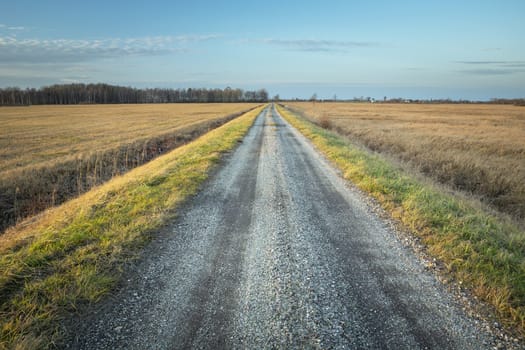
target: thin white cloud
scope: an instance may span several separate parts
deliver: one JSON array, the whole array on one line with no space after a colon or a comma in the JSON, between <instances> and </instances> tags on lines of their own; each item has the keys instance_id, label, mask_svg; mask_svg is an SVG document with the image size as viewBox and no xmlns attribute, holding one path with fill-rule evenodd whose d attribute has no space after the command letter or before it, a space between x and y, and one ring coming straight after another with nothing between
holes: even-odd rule
<instances>
[{"instance_id":1,"label":"thin white cloud","mask_svg":"<svg viewBox=\"0 0 525 350\"><path fill-rule=\"evenodd\" d=\"M360 48L375 47L380 46L378 43L365 41L349 41L327 40L305 39L263 39L259 41L266 44L282 47L294 51L319 52L345 52L351 49Z\"/></svg>"},{"instance_id":2,"label":"thin white cloud","mask_svg":"<svg viewBox=\"0 0 525 350\"><path fill-rule=\"evenodd\" d=\"M454 62L464 66L469 67L459 71L466 74L475 75L507 75L520 73L525 72L525 61L511 61L489 60L471 60L467 61L458 61Z\"/></svg>"},{"instance_id":3,"label":"thin white cloud","mask_svg":"<svg viewBox=\"0 0 525 350\"><path fill-rule=\"evenodd\" d=\"M26 29L25 27L21 26L11 26L7 27L8 30L15 31L21 31Z\"/></svg>"},{"instance_id":4,"label":"thin white cloud","mask_svg":"<svg viewBox=\"0 0 525 350\"><path fill-rule=\"evenodd\" d=\"M493 65L505 67L525 67L525 61L501 61L493 60L495 61L489 60L481 60L477 61L473 60L471 61L457 61L456 63L464 64L469 65Z\"/></svg>"},{"instance_id":5,"label":"thin white cloud","mask_svg":"<svg viewBox=\"0 0 525 350\"><path fill-rule=\"evenodd\" d=\"M55 63L82 62L105 58L112 58L128 56L151 56L179 52L184 52L188 50L186 46L190 43L215 39L221 37L218 35L186 35L182 36L163 36L121 39L115 38L96 40L46 39L21 39L11 36L0 37L0 63Z\"/></svg>"}]
</instances>

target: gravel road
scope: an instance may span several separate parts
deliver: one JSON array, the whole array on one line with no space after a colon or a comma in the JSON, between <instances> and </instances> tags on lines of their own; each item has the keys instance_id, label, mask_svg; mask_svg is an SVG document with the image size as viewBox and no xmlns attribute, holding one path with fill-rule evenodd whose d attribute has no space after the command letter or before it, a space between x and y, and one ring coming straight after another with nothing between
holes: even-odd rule
<instances>
[{"instance_id":1,"label":"gravel road","mask_svg":"<svg viewBox=\"0 0 525 350\"><path fill-rule=\"evenodd\" d=\"M67 348L94 349L266 349L271 348L374 349L481 349L494 347L491 335L479 330L475 321L465 315L461 307L412 252L401 243L388 224L374 214L360 194L349 187L301 135L281 118L270 106L260 115L239 147L231 153L201 191L184 206L180 215L146 250L145 257L133 268L119 291L73 324Z\"/></svg>"}]
</instances>

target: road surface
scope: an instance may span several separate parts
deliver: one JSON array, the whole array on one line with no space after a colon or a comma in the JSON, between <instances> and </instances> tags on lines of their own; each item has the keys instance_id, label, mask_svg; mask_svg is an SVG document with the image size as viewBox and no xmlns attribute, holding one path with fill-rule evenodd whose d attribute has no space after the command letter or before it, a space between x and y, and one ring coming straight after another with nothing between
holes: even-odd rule
<instances>
[{"instance_id":1,"label":"road surface","mask_svg":"<svg viewBox=\"0 0 525 350\"><path fill-rule=\"evenodd\" d=\"M281 118L273 108L263 111L238 148L230 154L200 192L185 205L179 217L146 250L145 256L118 292L75 324L68 347L86 349L213 349L227 348L264 349L274 348L371 349L482 349L491 347L491 336L480 331L453 298L410 250L401 243L388 224L377 217L358 193L349 187L301 135Z\"/></svg>"}]
</instances>

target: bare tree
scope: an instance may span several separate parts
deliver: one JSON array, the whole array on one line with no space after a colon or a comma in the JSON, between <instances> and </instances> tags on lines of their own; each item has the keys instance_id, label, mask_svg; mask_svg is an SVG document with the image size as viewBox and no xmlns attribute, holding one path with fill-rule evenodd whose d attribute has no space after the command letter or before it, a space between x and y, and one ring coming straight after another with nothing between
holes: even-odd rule
<instances>
[{"instance_id":1,"label":"bare tree","mask_svg":"<svg viewBox=\"0 0 525 350\"><path fill-rule=\"evenodd\" d=\"M10 87L0 90L0 105L60 104L83 104L132 103L149 103L208 102L240 102L244 101L255 102L268 102L268 92L264 89L253 91L245 91L228 87L222 90L218 89L209 90L205 88L171 89L141 89L103 84L68 84L66 85L55 85L43 87L39 89L29 89L23 90L16 87Z\"/></svg>"}]
</instances>

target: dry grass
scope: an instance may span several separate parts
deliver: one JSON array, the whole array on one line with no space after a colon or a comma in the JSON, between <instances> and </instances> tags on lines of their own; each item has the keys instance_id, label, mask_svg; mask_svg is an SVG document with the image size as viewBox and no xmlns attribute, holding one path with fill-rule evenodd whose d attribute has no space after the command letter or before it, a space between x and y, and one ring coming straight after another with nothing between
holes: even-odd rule
<instances>
[{"instance_id":1,"label":"dry grass","mask_svg":"<svg viewBox=\"0 0 525 350\"><path fill-rule=\"evenodd\" d=\"M165 104L143 105L95 105L10 107L0 108L0 213L0 229L4 228L21 218L27 217L88 190L94 186L150 160L156 156L187 142L230 119L232 115L252 108L256 104Z\"/></svg>"},{"instance_id":2,"label":"dry grass","mask_svg":"<svg viewBox=\"0 0 525 350\"><path fill-rule=\"evenodd\" d=\"M447 281L455 281L463 288L467 288L475 295L492 305L495 313L503 323L510 326L517 332L525 336L525 231L499 215L494 215L481 208L477 201L442 190L444 186L435 186L430 181L425 181L402 169L391 158L375 153L356 145L346 137L316 125L284 108L278 107L281 114L302 133L340 170L343 177L378 200L383 207L426 245L428 253L444 264L447 270L443 271Z\"/></svg>"},{"instance_id":3,"label":"dry grass","mask_svg":"<svg viewBox=\"0 0 525 350\"><path fill-rule=\"evenodd\" d=\"M77 198L49 210L8 230L6 234L0 236L0 349L42 349L55 348L54 343L59 340L61 333L60 321L85 305L99 301L114 287L121 276L124 265L140 255L141 247L153 238L157 229L174 217L180 204L187 198L196 193L211 170L217 165L223 154L232 150L245 135L262 109L261 106L195 140L123 175L119 176Z\"/></svg>"},{"instance_id":4,"label":"dry grass","mask_svg":"<svg viewBox=\"0 0 525 350\"><path fill-rule=\"evenodd\" d=\"M525 219L525 111L523 107L500 105L458 105L380 104L358 103L289 103L287 105L301 112L321 126L326 125L344 135L365 145L372 150L391 155L433 179L474 196L501 212L508 214L522 224Z\"/></svg>"}]
</instances>

